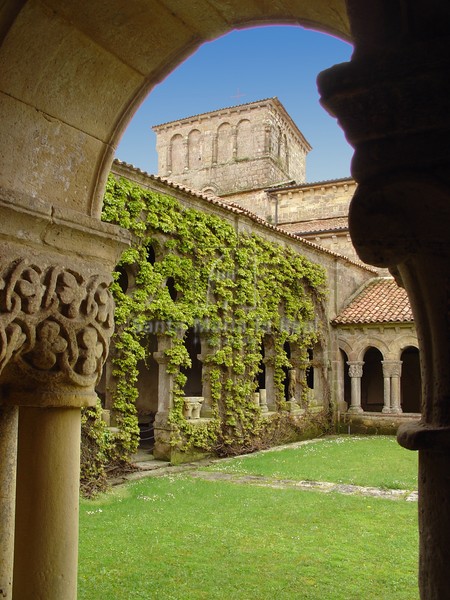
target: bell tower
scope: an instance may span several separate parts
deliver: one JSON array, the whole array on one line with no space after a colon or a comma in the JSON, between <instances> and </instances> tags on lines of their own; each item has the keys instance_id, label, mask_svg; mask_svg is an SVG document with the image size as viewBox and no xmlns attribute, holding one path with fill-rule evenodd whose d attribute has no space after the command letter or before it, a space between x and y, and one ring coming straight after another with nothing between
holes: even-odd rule
<instances>
[{"instance_id":1,"label":"bell tower","mask_svg":"<svg viewBox=\"0 0 450 600\"><path fill-rule=\"evenodd\" d=\"M304 183L306 155L312 148L277 98L270 98L264 100L222 109L154 126L153 129L157 135L158 175L201 192L224 196L291 182Z\"/></svg>"}]
</instances>

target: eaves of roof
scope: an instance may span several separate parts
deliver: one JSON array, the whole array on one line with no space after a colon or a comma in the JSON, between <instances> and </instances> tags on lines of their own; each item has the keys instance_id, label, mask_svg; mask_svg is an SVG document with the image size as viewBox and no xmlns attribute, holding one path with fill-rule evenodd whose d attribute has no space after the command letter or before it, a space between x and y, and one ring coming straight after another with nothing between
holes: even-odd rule
<instances>
[{"instance_id":1,"label":"eaves of roof","mask_svg":"<svg viewBox=\"0 0 450 600\"><path fill-rule=\"evenodd\" d=\"M377 274L377 270L363 263L355 261L345 256L327 249L298 235L288 232L277 226L271 224L254 213L235 204L231 205L224 202L215 196L208 196L177 183L173 182L166 178L150 174L128 163L115 159L111 170L114 174L114 165L126 171L132 171L149 180L162 184L173 190L180 191L189 195L200 199L206 203L217 206L224 210L237 215L245 216L254 222L267 229L302 244L323 254L334 257L371 273ZM121 175L121 173L116 174Z\"/></svg>"}]
</instances>

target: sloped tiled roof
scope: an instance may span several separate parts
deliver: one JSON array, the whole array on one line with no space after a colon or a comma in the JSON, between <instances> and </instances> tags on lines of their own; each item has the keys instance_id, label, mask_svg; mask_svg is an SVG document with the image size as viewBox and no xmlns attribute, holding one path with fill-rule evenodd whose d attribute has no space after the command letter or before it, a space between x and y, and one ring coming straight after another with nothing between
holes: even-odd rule
<instances>
[{"instance_id":1,"label":"sloped tiled roof","mask_svg":"<svg viewBox=\"0 0 450 600\"><path fill-rule=\"evenodd\" d=\"M413 317L409 301L405 289L399 287L393 279L389 278L372 280L358 293L333 321L334 324L360 324L397 322L413 322Z\"/></svg>"},{"instance_id":2,"label":"sloped tiled roof","mask_svg":"<svg viewBox=\"0 0 450 600\"><path fill-rule=\"evenodd\" d=\"M316 233L339 231L344 231L348 230L348 217L344 216L345 217L338 217L291 223L283 223L279 224L279 227L297 235L310 235Z\"/></svg>"},{"instance_id":3,"label":"sloped tiled roof","mask_svg":"<svg viewBox=\"0 0 450 600\"><path fill-rule=\"evenodd\" d=\"M375 269L369 265L353 260L346 256L327 249L307 239L282 229L279 227L271 224L267 221L254 213L234 203L226 203L216 196L209 196L167 179L159 176L150 174L132 165L114 158L111 172L130 177L133 172L144 177L144 178L164 185L175 190L179 190L210 204L218 206L232 213L244 215L253 221L261 225L270 230L276 231L304 245L319 251L325 254L331 255L372 273L376 273ZM124 172L121 172L122 168Z\"/></svg>"},{"instance_id":4,"label":"sloped tiled roof","mask_svg":"<svg viewBox=\"0 0 450 600\"><path fill-rule=\"evenodd\" d=\"M327 186L343 184L351 184L356 182L352 177L345 177L343 178L333 179L317 181L311 182L311 181L300 183L294 181L288 183L275 185L269 188L266 188L266 191L271 192L275 192L287 190L303 189L308 188L323 186Z\"/></svg>"}]
</instances>

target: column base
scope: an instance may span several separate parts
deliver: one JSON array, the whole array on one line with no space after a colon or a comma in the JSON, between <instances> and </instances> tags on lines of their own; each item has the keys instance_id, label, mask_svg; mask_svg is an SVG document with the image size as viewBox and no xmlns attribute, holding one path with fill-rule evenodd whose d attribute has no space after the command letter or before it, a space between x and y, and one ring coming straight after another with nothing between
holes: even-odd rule
<instances>
[{"instance_id":1,"label":"column base","mask_svg":"<svg viewBox=\"0 0 450 600\"><path fill-rule=\"evenodd\" d=\"M347 412L351 414L359 414L364 412L361 406L350 406Z\"/></svg>"}]
</instances>

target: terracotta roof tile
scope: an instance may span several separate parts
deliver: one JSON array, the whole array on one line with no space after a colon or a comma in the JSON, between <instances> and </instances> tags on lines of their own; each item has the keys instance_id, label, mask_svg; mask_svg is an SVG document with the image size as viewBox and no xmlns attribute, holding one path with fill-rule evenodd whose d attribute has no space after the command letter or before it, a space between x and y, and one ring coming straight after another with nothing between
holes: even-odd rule
<instances>
[{"instance_id":1,"label":"terracotta roof tile","mask_svg":"<svg viewBox=\"0 0 450 600\"><path fill-rule=\"evenodd\" d=\"M338 258L365 270L374 273L378 271L369 265L353 260L348 257L329 250L307 239L273 225L268 222L254 213L234 203L227 203L215 196L207 196L180 184L175 183L168 179L155 175L150 174L126 162L114 159L111 172L121 175L121 172L116 169L122 167L125 171L137 173L148 179L162 184L172 189L181 191L203 200L211 204L216 205L232 213L244 215L268 229L276 231L304 245L324 253Z\"/></svg>"},{"instance_id":2,"label":"terracotta roof tile","mask_svg":"<svg viewBox=\"0 0 450 600\"><path fill-rule=\"evenodd\" d=\"M348 217L344 216L345 217L338 217L323 219L291 223L283 223L279 224L279 227L285 229L285 230L298 235L309 235L315 233L338 231L348 231Z\"/></svg>"},{"instance_id":3,"label":"terracotta roof tile","mask_svg":"<svg viewBox=\"0 0 450 600\"><path fill-rule=\"evenodd\" d=\"M413 317L408 297L407 298L406 290L398 286L394 280L389 278L371 280L350 302L333 321L334 324L352 324L398 322L413 322Z\"/></svg>"}]
</instances>

